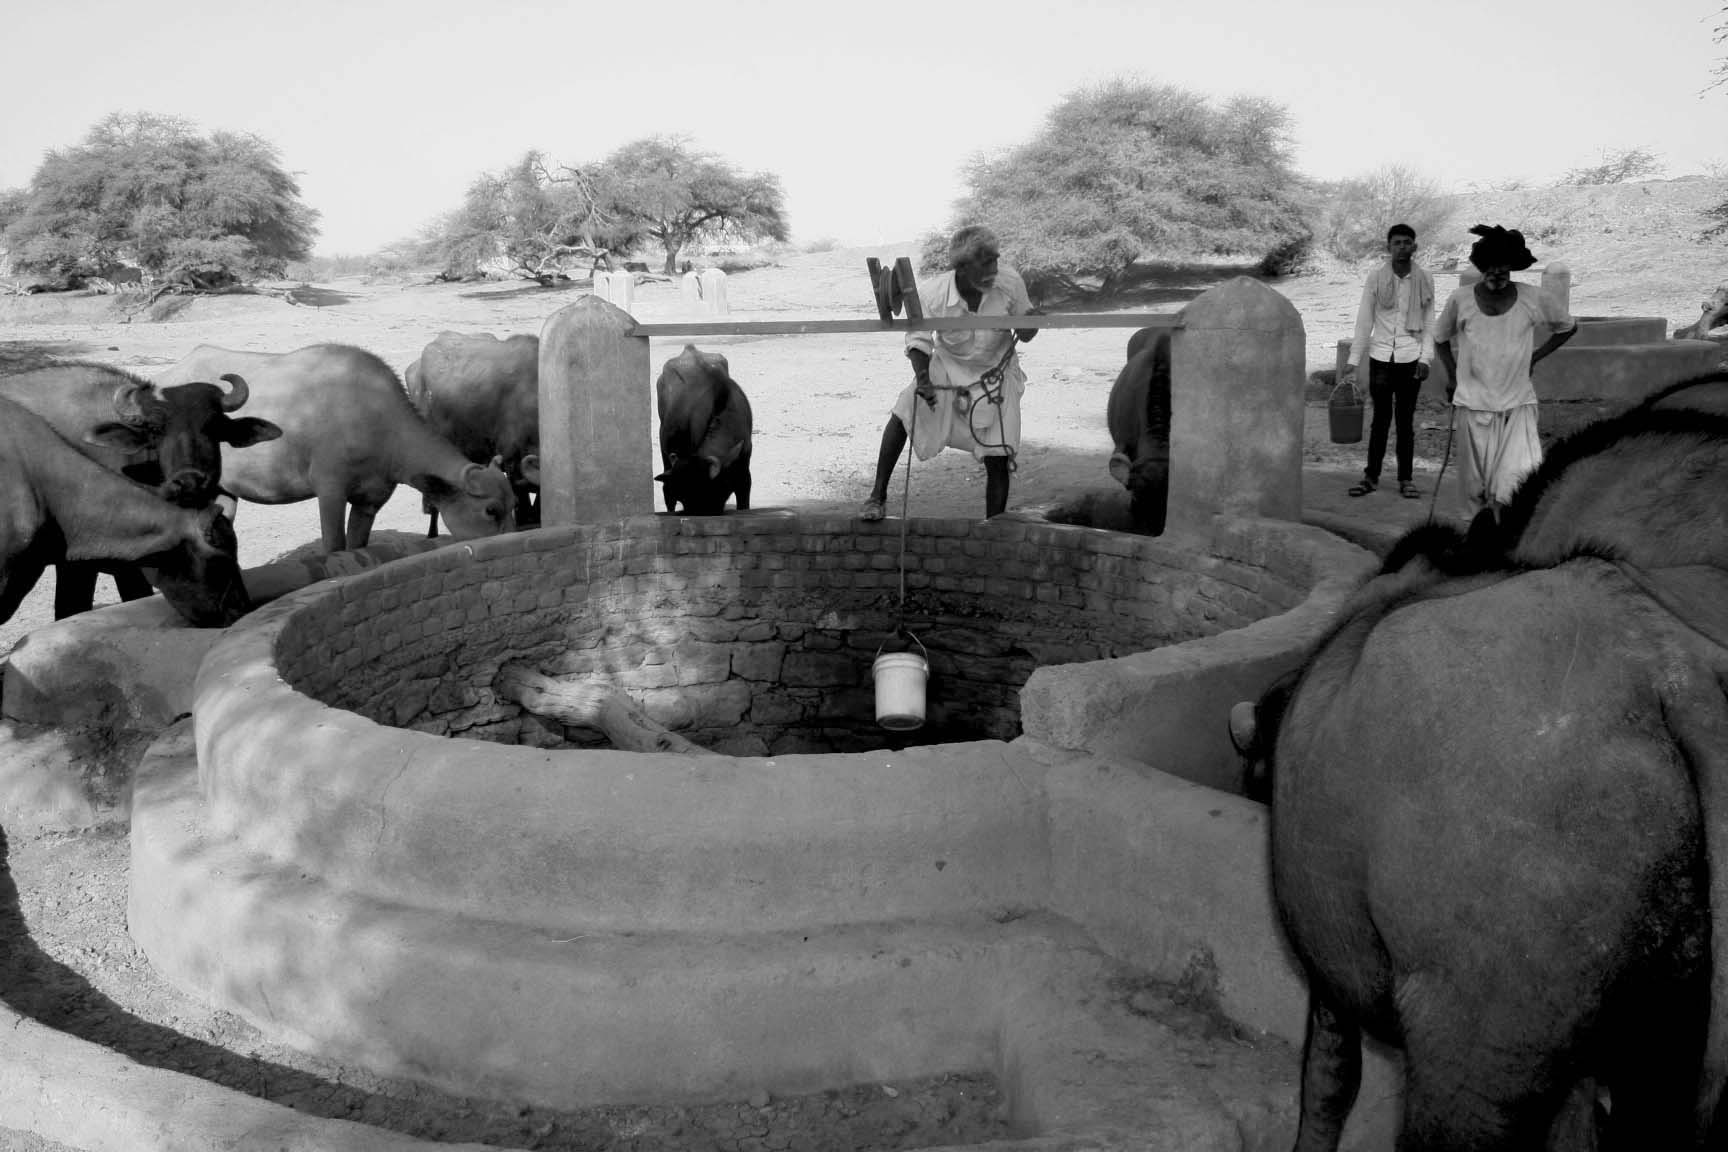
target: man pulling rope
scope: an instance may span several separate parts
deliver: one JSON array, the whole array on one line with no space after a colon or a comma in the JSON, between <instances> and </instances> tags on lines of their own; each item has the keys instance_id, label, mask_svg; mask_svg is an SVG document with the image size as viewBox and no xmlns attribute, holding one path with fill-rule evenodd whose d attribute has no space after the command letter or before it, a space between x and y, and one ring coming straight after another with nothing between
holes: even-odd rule
<instances>
[{"instance_id":1,"label":"man pulling rope","mask_svg":"<svg viewBox=\"0 0 1728 1152\"><path fill-rule=\"evenodd\" d=\"M882 520L892 473L913 429L913 448L919 459L929 459L947 446L971 452L986 468L986 517L1006 511L1014 455L1020 440L1020 397L1026 383L1016 355L1016 344L1032 340L1037 329L908 332L905 352L913 365L915 380L899 396L883 432L874 484L860 514L861 520ZM920 299L925 317L970 315L1009 316L1036 314L1019 274L999 263L999 242L989 228L972 225L957 230L950 243L951 270L920 286ZM913 419L917 402L927 407Z\"/></svg>"}]
</instances>

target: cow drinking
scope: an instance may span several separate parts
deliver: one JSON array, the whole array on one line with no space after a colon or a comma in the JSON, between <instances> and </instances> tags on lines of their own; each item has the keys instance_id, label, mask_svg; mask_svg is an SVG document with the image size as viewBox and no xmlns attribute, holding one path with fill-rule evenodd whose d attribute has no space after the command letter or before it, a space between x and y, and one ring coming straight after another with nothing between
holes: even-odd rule
<instances>
[{"instance_id":1,"label":"cow drinking","mask_svg":"<svg viewBox=\"0 0 1728 1152\"><path fill-rule=\"evenodd\" d=\"M509 478L515 494L517 525L524 528L538 526L539 457L538 336L515 334L504 339L446 331L439 334L407 368L404 377L410 400L434 431L450 441L469 461L484 464L496 460ZM427 510L432 517L430 534L436 535L436 511L428 501Z\"/></svg>"},{"instance_id":2,"label":"cow drinking","mask_svg":"<svg viewBox=\"0 0 1728 1152\"><path fill-rule=\"evenodd\" d=\"M165 599L194 625L223 627L250 609L237 562L237 542L230 522L215 505L187 509L161 499L156 492L94 462L61 438L43 418L13 401L0 396L0 624L11 618L47 565L73 561L125 561L149 563Z\"/></svg>"},{"instance_id":3,"label":"cow drinking","mask_svg":"<svg viewBox=\"0 0 1728 1152\"><path fill-rule=\"evenodd\" d=\"M281 354L244 352L203 345L161 374L159 385L238 372L251 386L250 411L282 427L282 438L236 451L225 461L225 489L243 499L270 505L317 499L323 548L332 552L366 545L375 516L399 484L408 484L430 498L456 538L492 535L515 528L515 496L503 471L469 461L450 441L434 432L415 411L394 371L374 354L343 344L320 344Z\"/></svg>"},{"instance_id":4,"label":"cow drinking","mask_svg":"<svg viewBox=\"0 0 1728 1152\"><path fill-rule=\"evenodd\" d=\"M276 438L282 431L268 420L233 415L249 398L245 379L227 374L220 385L198 382L163 388L115 367L93 363L68 362L0 378L0 395L15 401L43 418L66 442L100 464L155 489L160 498L185 508L202 508L215 502L222 476L222 446L244 447ZM60 619L91 609L98 571L110 571L123 600L141 599L153 590L136 565L65 561L56 566L54 617Z\"/></svg>"}]
</instances>

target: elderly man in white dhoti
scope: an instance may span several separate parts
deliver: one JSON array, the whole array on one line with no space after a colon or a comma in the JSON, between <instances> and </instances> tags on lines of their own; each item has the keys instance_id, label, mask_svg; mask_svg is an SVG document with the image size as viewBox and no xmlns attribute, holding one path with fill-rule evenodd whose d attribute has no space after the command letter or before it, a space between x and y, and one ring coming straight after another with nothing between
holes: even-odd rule
<instances>
[{"instance_id":1,"label":"elderly man in white dhoti","mask_svg":"<svg viewBox=\"0 0 1728 1152\"><path fill-rule=\"evenodd\" d=\"M1530 378L1534 365L1572 338L1577 326L1564 304L1536 286L1512 282L1511 275L1536 263L1519 231L1479 224L1469 231L1480 237L1470 251L1469 260L1482 275L1478 282L1453 290L1434 328L1435 351L1449 371L1448 401L1454 405L1454 430L1459 443L1459 478L1464 510L1471 517L1490 508L1496 518L1520 482L1542 462L1537 422L1538 400ZM1534 346L1535 333L1545 325L1553 332L1539 347Z\"/></svg>"},{"instance_id":2,"label":"elderly man in white dhoti","mask_svg":"<svg viewBox=\"0 0 1728 1152\"><path fill-rule=\"evenodd\" d=\"M1020 443L1020 399L1026 382L1015 352L1016 342L1029 342L1037 333L1036 328L908 332L905 351L913 366L914 382L901 391L883 432L873 487L859 518L872 522L884 518L888 485L909 435L918 458L928 459L949 446L969 452L986 467L985 514L990 518L1006 510L1013 457ZM1020 275L1001 263L998 237L987 227L969 224L953 234L949 251L951 270L919 286L924 317L1036 315Z\"/></svg>"}]
</instances>

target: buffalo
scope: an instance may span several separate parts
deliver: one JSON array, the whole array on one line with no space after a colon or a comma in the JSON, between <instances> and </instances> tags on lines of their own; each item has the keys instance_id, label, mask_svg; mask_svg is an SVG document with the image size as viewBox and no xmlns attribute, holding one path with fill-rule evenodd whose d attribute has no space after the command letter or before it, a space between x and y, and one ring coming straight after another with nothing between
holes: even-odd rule
<instances>
[{"instance_id":1,"label":"buffalo","mask_svg":"<svg viewBox=\"0 0 1728 1152\"><path fill-rule=\"evenodd\" d=\"M471 462L447 439L433 431L415 411L394 371L374 354L345 344L320 344L281 354L236 351L202 345L157 378L164 385L234 373L242 374L251 387L250 410L283 428L281 439L233 452L225 463L224 489L240 498L270 505L317 499L323 548L332 552L366 545L375 516L399 484L406 483L430 498L457 538L492 535L515 528L515 495L502 470Z\"/></svg>"},{"instance_id":2,"label":"buffalo","mask_svg":"<svg viewBox=\"0 0 1728 1152\"><path fill-rule=\"evenodd\" d=\"M215 502L222 476L222 445L239 448L280 437L281 429L267 420L232 415L249 397L245 380L232 374L222 378L226 388L201 381L163 389L116 367L94 363L68 362L0 378L0 394L39 414L63 439L100 464L155 489L160 498L186 508L202 508ZM91 608L98 571L110 571L123 600L151 595L151 586L136 565L66 561L56 567L54 618L62 619Z\"/></svg>"},{"instance_id":3,"label":"buffalo","mask_svg":"<svg viewBox=\"0 0 1728 1152\"><path fill-rule=\"evenodd\" d=\"M539 457L538 336L517 334L501 340L488 335L469 335L448 331L440 333L407 368L404 377L410 400L432 429L455 445L472 462L483 464L496 460L509 478L516 497L518 527L538 526ZM429 534L436 535L436 510L428 503L427 512L432 516Z\"/></svg>"},{"instance_id":4,"label":"buffalo","mask_svg":"<svg viewBox=\"0 0 1728 1152\"><path fill-rule=\"evenodd\" d=\"M237 560L237 543L231 523L215 504L191 509L161 499L157 492L100 465L60 437L43 417L9 399L0 396L0 624L11 618L47 565L79 560L144 562L152 567L165 600L193 625L225 627L250 609Z\"/></svg>"},{"instance_id":5,"label":"buffalo","mask_svg":"<svg viewBox=\"0 0 1728 1152\"><path fill-rule=\"evenodd\" d=\"M1311 988L1299 1149L1333 1149L1356 1092L1363 1031L1406 1052L1404 1148L1539 1148L1600 1129L1604 1147L1716 1147L1727 1134L1714 1117L1728 1069L1728 795L1728 618L1728 418L1719 413L1727 378L1710 377L1678 386L1560 441L1496 519L1484 512L1466 534L1437 522L1414 529L1391 548L1380 574L1357 592L1302 668L1232 714L1232 736L1251 762L1250 784L1270 798L1274 901Z\"/></svg>"},{"instance_id":6,"label":"buffalo","mask_svg":"<svg viewBox=\"0 0 1728 1152\"><path fill-rule=\"evenodd\" d=\"M1127 358L1112 387L1107 404L1107 425L1115 448L1109 462L1109 474L1129 492L1130 530L1141 534L1161 536L1166 523L1170 462L1171 340L1168 330L1140 329L1128 340Z\"/></svg>"},{"instance_id":7,"label":"buffalo","mask_svg":"<svg viewBox=\"0 0 1728 1152\"><path fill-rule=\"evenodd\" d=\"M738 510L749 509L752 412L742 387L732 378L725 356L702 352L687 344L680 354L665 364L655 386L659 411L659 440L663 470L654 480L662 484L667 512L676 512L680 504L691 515L720 515L728 498L735 495Z\"/></svg>"},{"instance_id":8,"label":"buffalo","mask_svg":"<svg viewBox=\"0 0 1728 1152\"><path fill-rule=\"evenodd\" d=\"M1402 1149L1544 1148L1553 1137L1601 1126L1605 1147L1681 1148L1709 1137L1728 1062L1728 803L1717 786L1728 769L1728 573L1706 566L1651 571L1585 554L1546 568L1451 577L1418 559L1362 588L1302 670L1234 720L1239 745L1271 769L1272 884L1279 918L1310 985L1298 1149L1334 1150L1359 1084L1363 1032L1403 1049L1406 1059Z\"/></svg>"}]
</instances>

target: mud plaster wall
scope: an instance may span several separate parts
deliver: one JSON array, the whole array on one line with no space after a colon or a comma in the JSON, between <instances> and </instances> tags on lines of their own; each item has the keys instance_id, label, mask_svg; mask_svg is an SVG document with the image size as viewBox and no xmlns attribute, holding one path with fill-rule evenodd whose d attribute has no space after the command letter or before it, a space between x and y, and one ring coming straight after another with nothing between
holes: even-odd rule
<instances>
[{"instance_id":1,"label":"mud plaster wall","mask_svg":"<svg viewBox=\"0 0 1728 1152\"><path fill-rule=\"evenodd\" d=\"M892 636L899 613L899 524L763 513L712 518L636 517L609 525L546 529L406 560L346 582L340 591L296 613L281 634L276 655L285 680L314 698L382 723L443 735L553 747L594 745L594 733L541 720L494 696L491 685L501 664L523 658L550 675L598 677L627 692L658 720L721 752L747 756L882 747L886 736L874 726L871 666L878 651L907 647ZM1023 521L954 519L913 521L906 539L906 624L929 653L928 725L913 737L918 744L1019 734L1019 690L1037 666L1104 659L1234 629L1292 607L1306 591L1242 558L1222 559L1168 541Z\"/></svg>"}]
</instances>

